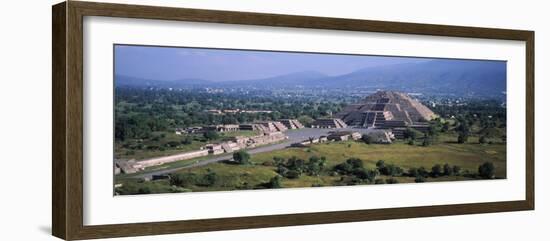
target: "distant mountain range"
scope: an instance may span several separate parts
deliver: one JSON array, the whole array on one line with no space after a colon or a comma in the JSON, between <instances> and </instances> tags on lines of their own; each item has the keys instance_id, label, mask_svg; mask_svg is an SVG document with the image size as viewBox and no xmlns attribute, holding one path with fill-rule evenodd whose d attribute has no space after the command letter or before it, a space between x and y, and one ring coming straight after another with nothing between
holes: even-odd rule
<instances>
[{"instance_id":1,"label":"distant mountain range","mask_svg":"<svg viewBox=\"0 0 550 241\"><path fill-rule=\"evenodd\" d=\"M336 76L328 76L315 71L298 72L269 78L249 80L219 81L196 79L185 79L168 81L164 80L154 80L123 76L116 76L116 86L155 87L190 88L197 87L241 87L270 88L295 88L299 87L312 88L373 88L397 90L412 92L441 92L461 94L493 95L506 91L506 62L491 61L453 60L438 59L419 63L400 64L365 68L347 74Z\"/></svg>"}]
</instances>

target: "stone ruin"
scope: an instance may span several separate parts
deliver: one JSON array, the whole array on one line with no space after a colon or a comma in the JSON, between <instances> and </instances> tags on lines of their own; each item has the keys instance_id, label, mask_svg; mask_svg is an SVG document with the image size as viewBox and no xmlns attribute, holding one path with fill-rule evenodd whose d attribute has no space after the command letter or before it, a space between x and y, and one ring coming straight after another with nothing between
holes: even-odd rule
<instances>
[{"instance_id":1,"label":"stone ruin","mask_svg":"<svg viewBox=\"0 0 550 241\"><path fill-rule=\"evenodd\" d=\"M378 91L357 103L348 105L340 112L335 115L344 121L347 125L355 127L370 128L391 129L398 132L408 127L424 131L428 126L427 122L438 116L418 101L403 93L391 91Z\"/></svg>"}]
</instances>

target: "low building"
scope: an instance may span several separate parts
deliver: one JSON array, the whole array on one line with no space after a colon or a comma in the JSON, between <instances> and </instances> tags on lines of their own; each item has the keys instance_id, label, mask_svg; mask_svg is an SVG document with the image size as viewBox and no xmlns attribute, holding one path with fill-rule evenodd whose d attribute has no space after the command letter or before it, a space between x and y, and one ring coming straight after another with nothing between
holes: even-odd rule
<instances>
[{"instance_id":1,"label":"low building","mask_svg":"<svg viewBox=\"0 0 550 241\"><path fill-rule=\"evenodd\" d=\"M186 129L186 133L191 134L197 133L201 133L205 131L204 130L203 127L197 126L199 127L189 127Z\"/></svg>"},{"instance_id":2,"label":"low building","mask_svg":"<svg viewBox=\"0 0 550 241\"><path fill-rule=\"evenodd\" d=\"M256 131L265 132L270 132L269 128L265 127L266 126L259 124L253 123L251 124L240 124L239 126L240 130Z\"/></svg>"},{"instance_id":3,"label":"low building","mask_svg":"<svg viewBox=\"0 0 550 241\"><path fill-rule=\"evenodd\" d=\"M362 134L361 134L358 132L352 132L350 136L353 140L358 140L362 138Z\"/></svg>"},{"instance_id":4,"label":"low building","mask_svg":"<svg viewBox=\"0 0 550 241\"><path fill-rule=\"evenodd\" d=\"M296 119L282 119L280 120L279 120L286 128L291 130L294 129L300 129L304 128L304 125Z\"/></svg>"},{"instance_id":5,"label":"low building","mask_svg":"<svg viewBox=\"0 0 550 241\"><path fill-rule=\"evenodd\" d=\"M224 125L215 125L206 127L205 129L210 131L223 132L229 132L238 131L240 130L239 125L233 124L226 124Z\"/></svg>"},{"instance_id":6,"label":"low building","mask_svg":"<svg viewBox=\"0 0 550 241\"><path fill-rule=\"evenodd\" d=\"M215 155L224 153L224 150L221 144L207 144L205 147L209 154L211 154Z\"/></svg>"},{"instance_id":7,"label":"low building","mask_svg":"<svg viewBox=\"0 0 550 241\"><path fill-rule=\"evenodd\" d=\"M325 128L331 129L336 128L346 128L347 126L341 119L335 118L319 118L314 121L311 126L313 128L320 128L327 129Z\"/></svg>"},{"instance_id":8,"label":"low building","mask_svg":"<svg viewBox=\"0 0 550 241\"><path fill-rule=\"evenodd\" d=\"M351 132L344 131L342 132L333 132L327 136L327 139L333 141L345 141L349 140L351 136Z\"/></svg>"},{"instance_id":9,"label":"low building","mask_svg":"<svg viewBox=\"0 0 550 241\"><path fill-rule=\"evenodd\" d=\"M263 126L267 129L268 132L282 132L287 130L287 127L283 124L281 122L275 121L267 121L263 122L259 122L255 123Z\"/></svg>"},{"instance_id":10,"label":"low building","mask_svg":"<svg viewBox=\"0 0 550 241\"><path fill-rule=\"evenodd\" d=\"M220 115L224 113L220 110L214 109L209 109L211 110L206 110L207 113L219 115Z\"/></svg>"},{"instance_id":11,"label":"low building","mask_svg":"<svg viewBox=\"0 0 550 241\"><path fill-rule=\"evenodd\" d=\"M192 151L174 155L170 156L153 158L143 160L135 162L134 167L142 169L147 167L161 165L167 163L169 163L182 160L186 160L194 158L208 155L208 150L195 150L197 151Z\"/></svg>"},{"instance_id":12,"label":"low building","mask_svg":"<svg viewBox=\"0 0 550 241\"><path fill-rule=\"evenodd\" d=\"M270 133L265 133L262 135L251 137L247 143L247 147L252 147L262 145L269 144L285 140L287 137L281 132L268 132Z\"/></svg>"},{"instance_id":13,"label":"low building","mask_svg":"<svg viewBox=\"0 0 550 241\"><path fill-rule=\"evenodd\" d=\"M115 173L117 172L116 170L117 168L120 170L119 173L130 174L135 173L140 170L137 167L136 169L136 164L135 160L115 160Z\"/></svg>"}]
</instances>

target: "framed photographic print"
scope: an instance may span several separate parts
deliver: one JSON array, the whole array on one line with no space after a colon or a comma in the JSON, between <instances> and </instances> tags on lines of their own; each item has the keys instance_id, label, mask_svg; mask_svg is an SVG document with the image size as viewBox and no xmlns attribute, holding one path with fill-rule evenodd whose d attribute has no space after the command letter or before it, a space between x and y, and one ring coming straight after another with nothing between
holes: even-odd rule
<instances>
[{"instance_id":1,"label":"framed photographic print","mask_svg":"<svg viewBox=\"0 0 550 241\"><path fill-rule=\"evenodd\" d=\"M534 32L530 31L238 12L68 1L53 6L53 235L68 240L330 223L527 210L534 210Z\"/></svg>"}]
</instances>

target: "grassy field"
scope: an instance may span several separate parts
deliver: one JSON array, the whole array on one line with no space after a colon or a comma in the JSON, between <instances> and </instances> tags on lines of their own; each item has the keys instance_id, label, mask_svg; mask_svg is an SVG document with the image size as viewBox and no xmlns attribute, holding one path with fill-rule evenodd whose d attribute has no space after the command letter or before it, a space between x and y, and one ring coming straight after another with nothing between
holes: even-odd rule
<instances>
[{"instance_id":1,"label":"grassy field","mask_svg":"<svg viewBox=\"0 0 550 241\"><path fill-rule=\"evenodd\" d=\"M272 164L273 157L287 158L296 157L307 161L311 156L326 157L326 166L319 176L311 176L303 174L297 179L281 178L281 186L285 188L298 187L327 186L347 185L341 180L345 177L333 172L334 167L350 158L358 158L362 160L366 169L375 169L377 160L384 160L386 164L393 164L402 168L405 172L412 167L418 168L423 167L429 170L436 164L442 165L446 164L460 166L463 174L476 174L479 166L485 162L492 162L495 166L495 178L506 178L506 143L481 144L477 143L477 138L470 138L469 142L464 144L458 144L449 136L441 136L435 144L428 146L410 145L402 141L387 145L379 144L367 144L355 141L337 142L318 144L305 148L292 148L257 154L251 156L251 164L243 165L216 163L198 167L180 170L178 174L195 174L200 177L210 173L216 173L216 182L210 186L198 185L192 185L175 190L164 180L149 182L154 184L146 184L148 189L153 193L163 192L194 191L211 191L261 188L266 183L277 175L277 167ZM447 181L455 181L475 179L475 176L460 175L456 176L430 177L425 179L426 182ZM401 176L392 177L380 175L376 179L384 180L392 178L401 183L415 182L415 177ZM123 185L128 185L135 192L135 186L140 186L139 180L128 178L123 181Z\"/></svg>"},{"instance_id":2,"label":"grassy field","mask_svg":"<svg viewBox=\"0 0 550 241\"><path fill-rule=\"evenodd\" d=\"M311 156L326 156L329 168L350 158L361 158L364 162L366 168L375 168L375 163L379 160L383 160L387 163L394 164L406 169L413 167L423 167L430 169L433 165L438 164L442 165L446 163L459 166L463 169L469 170L476 173L478 166L487 161L495 163L498 177L506 177L506 145L500 144L490 144L485 145L469 143L465 144L445 143L440 143L425 147L416 145L414 146L402 143L396 143L388 145L374 144L369 145L364 143L348 141L349 142L337 142L314 145L308 148L289 148L282 150L266 153L257 154L252 156L252 161L258 164L271 160L276 156L287 159L293 156L307 160Z\"/></svg>"}]
</instances>

